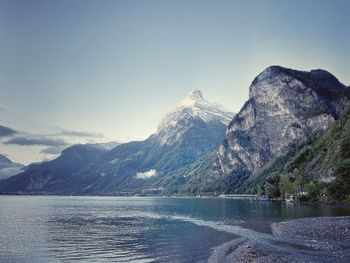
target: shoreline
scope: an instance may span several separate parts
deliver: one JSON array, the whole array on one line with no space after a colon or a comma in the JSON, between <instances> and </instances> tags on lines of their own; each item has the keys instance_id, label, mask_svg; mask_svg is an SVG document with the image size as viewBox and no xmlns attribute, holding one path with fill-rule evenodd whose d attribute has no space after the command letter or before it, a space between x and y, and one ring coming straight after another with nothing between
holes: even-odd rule
<instances>
[{"instance_id":1,"label":"shoreline","mask_svg":"<svg viewBox=\"0 0 350 263\"><path fill-rule=\"evenodd\" d=\"M248 195L242 194L242 196L236 195L235 197L214 195L199 195L201 196L195 195L129 195L131 196L125 195L70 195L50 193L32 193L28 192L18 193L19 192L14 193L10 193L0 192L0 197L3 196L46 196L69 197L121 197L126 198L135 197L158 198L179 198L202 199L222 199L241 200L263 202L271 202L284 203L294 205L312 205L327 206L345 208L350 208L350 202L332 201L318 201L308 202L296 201L290 202L283 199L268 198L252 195Z\"/></svg>"},{"instance_id":2,"label":"shoreline","mask_svg":"<svg viewBox=\"0 0 350 263\"><path fill-rule=\"evenodd\" d=\"M263 233L264 237L259 239L252 239L245 237L240 237L216 247L208 260L208 263L224 263L228 262L251 263L268 263L273 262L290 263L288 262L308 263L312 262L331 263L335 262L344 263L350 262L350 216L341 216L339 217L313 217L289 220L271 224L272 233L269 238Z\"/></svg>"}]
</instances>

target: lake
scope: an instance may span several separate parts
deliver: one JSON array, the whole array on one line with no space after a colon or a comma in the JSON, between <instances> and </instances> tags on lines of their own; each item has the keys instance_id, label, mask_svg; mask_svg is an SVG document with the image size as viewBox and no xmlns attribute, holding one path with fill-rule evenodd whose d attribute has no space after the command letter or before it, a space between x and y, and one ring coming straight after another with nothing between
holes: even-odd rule
<instances>
[{"instance_id":1,"label":"lake","mask_svg":"<svg viewBox=\"0 0 350 263\"><path fill-rule=\"evenodd\" d=\"M221 198L180 198L146 197L77 197L45 196L0 196L0 262L12 263L23 262L164 262L206 262L214 248L239 236L245 235L249 229L249 235L259 235L259 233L270 233L270 223L290 219L315 216L329 216L350 215L350 209L341 208L291 204L261 201L229 199Z\"/></svg>"}]
</instances>

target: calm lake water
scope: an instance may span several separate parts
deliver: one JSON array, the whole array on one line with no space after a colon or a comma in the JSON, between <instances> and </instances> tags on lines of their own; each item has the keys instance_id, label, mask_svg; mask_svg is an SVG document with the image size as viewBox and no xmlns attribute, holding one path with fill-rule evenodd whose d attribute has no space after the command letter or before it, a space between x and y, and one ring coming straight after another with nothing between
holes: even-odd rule
<instances>
[{"instance_id":1,"label":"calm lake water","mask_svg":"<svg viewBox=\"0 0 350 263\"><path fill-rule=\"evenodd\" d=\"M67 197L45 196L0 196L0 262L39 262L206 262L213 248L239 236L243 229L251 229L256 234L270 232L270 223L295 218L315 216L329 216L350 215L350 209L301 205L288 205L280 203L223 199L160 198L134 197Z\"/></svg>"}]
</instances>

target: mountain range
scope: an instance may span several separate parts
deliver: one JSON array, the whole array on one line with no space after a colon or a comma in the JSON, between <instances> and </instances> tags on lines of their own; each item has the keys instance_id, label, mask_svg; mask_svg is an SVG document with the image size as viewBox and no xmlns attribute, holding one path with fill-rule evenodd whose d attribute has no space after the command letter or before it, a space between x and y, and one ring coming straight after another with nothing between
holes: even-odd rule
<instances>
[{"instance_id":1,"label":"mountain range","mask_svg":"<svg viewBox=\"0 0 350 263\"><path fill-rule=\"evenodd\" d=\"M235 115L217 104L206 101L200 90L193 90L183 99L173 111L166 115L159 125L156 132L143 141L134 141L119 145L107 152L99 152L100 155L88 155L84 152L83 157L76 161L69 155L73 149L69 148L57 159L40 165L14 177L4 183L0 191L13 192L47 193L62 194L119 194L123 192L139 191L148 187L154 181L195 161L216 149L225 136L225 131L229 122ZM70 164L66 165L67 160Z\"/></svg>"},{"instance_id":2,"label":"mountain range","mask_svg":"<svg viewBox=\"0 0 350 263\"><path fill-rule=\"evenodd\" d=\"M324 70L300 71L271 65L254 79L249 88L249 98L237 114L233 114L219 105L206 101L199 90L192 91L178 105L173 111L166 115L160 123L156 132L143 141L138 141L120 144L112 149L89 156L84 154L77 161L72 157L67 158L72 168L67 170L60 170L69 151L69 147L58 159L31 168L20 174L6 180L0 188L0 192L15 193L21 192L42 193L96 195L109 195L156 190L165 194L203 194L236 193L240 192L273 195L271 189L275 189L275 196L286 192L282 186L285 182L293 184L301 177L305 181L301 187L307 184L328 183L339 181L339 162L346 161L349 156L342 151L337 155L338 162L330 161L331 155L329 149L347 149L348 138L346 117L350 104L349 88L339 82L335 76ZM308 147L313 148L312 154L303 160L301 168L292 162ZM338 134L342 139L338 141L329 137L323 140L324 153L320 154L316 145L327 133ZM300 172L294 172L296 167Z\"/></svg>"}]
</instances>

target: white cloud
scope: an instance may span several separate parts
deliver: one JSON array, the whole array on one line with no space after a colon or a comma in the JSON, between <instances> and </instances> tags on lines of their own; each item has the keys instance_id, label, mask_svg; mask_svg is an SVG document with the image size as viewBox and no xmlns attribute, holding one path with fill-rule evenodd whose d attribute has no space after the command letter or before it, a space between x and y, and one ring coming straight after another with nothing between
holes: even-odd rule
<instances>
[{"instance_id":1,"label":"white cloud","mask_svg":"<svg viewBox=\"0 0 350 263\"><path fill-rule=\"evenodd\" d=\"M140 172L136 173L136 178L141 179L149 179L149 178L157 175L157 171L155 169L151 169L148 171L144 172Z\"/></svg>"}]
</instances>

